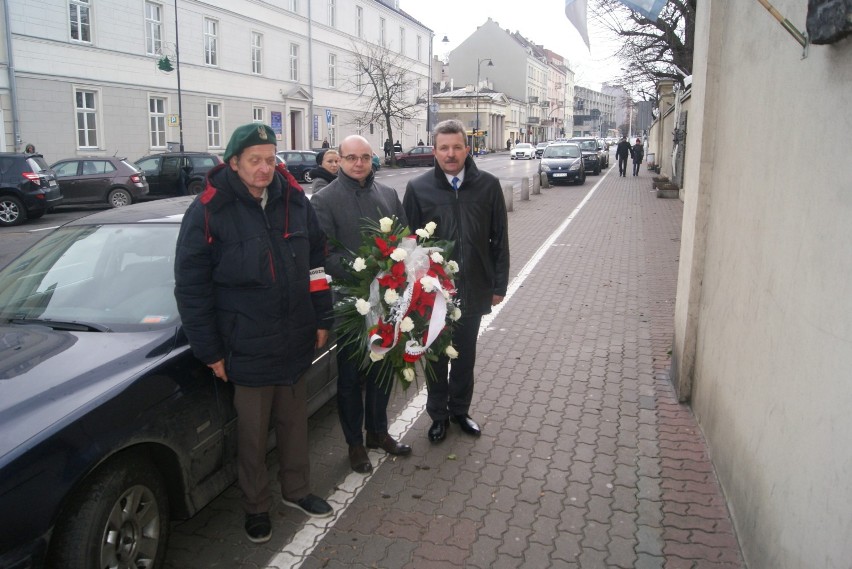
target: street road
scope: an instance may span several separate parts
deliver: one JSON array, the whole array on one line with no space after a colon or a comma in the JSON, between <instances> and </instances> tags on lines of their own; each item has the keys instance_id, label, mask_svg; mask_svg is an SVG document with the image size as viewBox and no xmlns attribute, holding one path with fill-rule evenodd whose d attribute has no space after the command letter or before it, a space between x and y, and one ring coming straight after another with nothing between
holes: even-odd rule
<instances>
[{"instance_id":1,"label":"street road","mask_svg":"<svg viewBox=\"0 0 852 569\"><path fill-rule=\"evenodd\" d=\"M41 218L27 221L22 225L11 227L0 227L0 268L5 266L22 251L46 235L53 229L67 222L105 208L100 206L60 206L55 212L45 215ZM533 176L537 172L538 160L511 160L506 153L498 153L482 157L475 158L479 167L492 173L502 180L516 184L524 177ZM396 169L384 167L376 175L377 180L396 189L402 199L408 180L431 168L429 167L419 167ZM306 184L305 188L309 193L310 187Z\"/></svg>"}]
</instances>

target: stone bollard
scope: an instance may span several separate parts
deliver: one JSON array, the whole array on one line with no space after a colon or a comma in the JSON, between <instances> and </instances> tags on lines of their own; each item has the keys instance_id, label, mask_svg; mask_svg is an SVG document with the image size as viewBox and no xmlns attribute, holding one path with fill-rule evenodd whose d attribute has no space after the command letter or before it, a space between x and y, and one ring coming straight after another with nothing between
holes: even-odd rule
<instances>
[{"instance_id":1,"label":"stone bollard","mask_svg":"<svg viewBox=\"0 0 852 569\"><path fill-rule=\"evenodd\" d=\"M529 187L530 183L530 179L527 177L522 177L521 182L520 197L521 201L529 201L530 192Z\"/></svg>"},{"instance_id":2,"label":"stone bollard","mask_svg":"<svg viewBox=\"0 0 852 569\"><path fill-rule=\"evenodd\" d=\"M540 183L542 188L549 188L551 187L546 173L541 173L540 176Z\"/></svg>"},{"instance_id":3,"label":"stone bollard","mask_svg":"<svg viewBox=\"0 0 852 569\"><path fill-rule=\"evenodd\" d=\"M540 195L541 177L540 175L535 175L532 180L532 187L531 191L532 195Z\"/></svg>"},{"instance_id":4,"label":"stone bollard","mask_svg":"<svg viewBox=\"0 0 852 569\"><path fill-rule=\"evenodd\" d=\"M510 182L501 182L502 189L507 212L513 212L513 184Z\"/></svg>"}]
</instances>

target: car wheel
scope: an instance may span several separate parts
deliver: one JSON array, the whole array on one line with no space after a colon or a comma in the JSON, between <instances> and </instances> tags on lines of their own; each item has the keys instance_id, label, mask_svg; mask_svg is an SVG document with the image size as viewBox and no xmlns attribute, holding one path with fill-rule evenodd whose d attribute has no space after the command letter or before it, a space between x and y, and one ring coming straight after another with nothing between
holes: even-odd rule
<instances>
[{"instance_id":1,"label":"car wheel","mask_svg":"<svg viewBox=\"0 0 852 569\"><path fill-rule=\"evenodd\" d=\"M108 203L111 207L116 208L129 205L132 203L132 196L128 191L122 188L114 188L108 195Z\"/></svg>"},{"instance_id":2,"label":"car wheel","mask_svg":"<svg viewBox=\"0 0 852 569\"><path fill-rule=\"evenodd\" d=\"M312 177L310 176L310 172L309 170L305 170L303 174L303 178L304 182L309 183L313 182L312 181Z\"/></svg>"},{"instance_id":3,"label":"car wheel","mask_svg":"<svg viewBox=\"0 0 852 569\"><path fill-rule=\"evenodd\" d=\"M86 569L94 567L161 567L164 560L170 530L168 497L162 477L153 464L140 457L130 457L108 463L93 474L75 494L56 526L50 552L50 566L61 566L65 569Z\"/></svg>"},{"instance_id":4,"label":"car wheel","mask_svg":"<svg viewBox=\"0 0 852 569\"><path fill-rule=\"evenodd\" d=\"M204 189L204 183L200 180L196 180L189 183L187 191L188 191L190 195L196 195L201 193Z\"/></svg>"},{"instance_id":5,"label":"car wheel","mask_svg":"<svg viewBox=\"0 0 852 569\"><path fill-rule=\"evenodd\" d=\"M601 173L601 169L600 166L594 171L594 175L599 175Z\"/></svg>"},{"instance_id":6,"label":"car wheel","mask_svg":"<svg viewBox=\"0 0 852 569\"><path fill-rule=\"evenodd\" d=\"M580 177L578 177L576 184L579 185L583 185L585 182L586 177L584 171Z\"/></svg>"},{"instance_id":7,"label":"car wheel","mask_svg":"<svg viewBox=\"0 0 852 569\"><path fill-rule=\"evenodd\" d=\"M510 156L511 161L512 160L515 160L515 156Z\"/></svg>"},{"instance_id":8,"label":"car wheel","mask_svg":"<svg viewBox=\"0 0 852 569\"><path fill-rule=\"evenodd\" d=\"M397 160L397 166L401 168L405 168L406 166L406 161L404 160Z\"/></svg>"},{"instance_id":9,"label":"car wheel","mask_svg":"<svg viewBox=\"0 0 852 569\"><path fill-rule=\"evenodd\" d=\"M22 203L17 198L10 196L4 196L0 198L0 226L12 226L22 224L26 219L26 213Z\"/></svg>"}]
</instances>

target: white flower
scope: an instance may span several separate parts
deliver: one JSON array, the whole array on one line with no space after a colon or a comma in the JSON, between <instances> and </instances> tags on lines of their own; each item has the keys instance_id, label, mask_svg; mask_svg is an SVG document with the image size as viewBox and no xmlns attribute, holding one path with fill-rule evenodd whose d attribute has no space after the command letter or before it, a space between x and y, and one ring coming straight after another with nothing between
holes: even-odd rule
<instances>
[{"instance_id":1,"label":"white flower","mask_svg":"<svg viewBox=\"0 0 852 569\"><path fill-rule=\"evenodd\" d=\"M426 224L425 229L431 237L432 234L433 235L436 229L437 225L435 222L430 222Z\"/></svg>"},{"instance_id":2,"label":"white flower","mask_svg":"<svg viewBox=\"0 0 852 569\"><path fill-rule=\"evenodd\" d=\"M450 260L447 264L447 270L452 273L457 273L459 269L458 263L454 260Z\"/></svg>"},{"instance_id":3,"label":"white flower","mask_svg":"<svg viewBox=\"0 0 852 569\"><path fill-rule=\"evenodd\" d=\"M384 358L384 354L380 353L377 353L371 350L369 353L369 357L371 361L376 362L380 361Z\"/></svg>"},{"instance_id":4,"label":"white flower","mask_svg":"<svg viewBox=\"0 0 852 569\"><path fill-rule=\"evenodd\" d=\"M400 323L400 331L404 333L408 332L414 329L414 324L413 320L409 317L405 317Z\"/></svg>"},{"instance_id":5,"label":"white flower","mask_svg":"<svg viewBox=\"0 0 852 569\"><path fill-rule=\"evenodd\" d=\"M413 368L406 367L402 371L403 379L406 383L410 383L414 380L415 376L415 372Z\"/></svg>"},{"instance_id":6,"label":"white flower","mask_svg":"<svg viewBox=\"0 0 852 569\"><path fill-rule=\"evenodd\" d=\"M384 296L385 303L389 305L393 305L398 301L399 297L398 293L393 289L386 289Z\"/></svg>"},{"instance_id":7,"label":"white flower","mask_svg":"<svg viewBox=\"0 0 852 569\"><path fill-rule=\"evenodd\" d=\"M355 307L358 313L362 315L366 315L370 312L371 308L370 303L366 300L358 298L355 303Z\"/></svg>"},{"instance_id":8,"label":"white flower","mask_svg":"<svg viewBox=\"0 0 852 569\"><path fill-rule=\"evenodd\" d=\"M417 229L415 232L417 236L424 239L428 239L431 235L424 229Z\"/></svg>"},{"instance_id":9,"label":"white flower","mask_svg":"<svg viewBox=\"0 0 852 569\"><path fill-rule=\"evenodd\" d=\"M404 260L407 256L407 251L398 247L391 253L390 258L396 262Z\"/></svg>"},{"instance_id":10,"label":"white flower","mask_svg":"<svg viewBox=\"0 0 852 569\"><path fill-rule=\"evenodd\" d=\"M456 359L459 355L457 351L454 347L450 345L446 348L445 352L447 356L451 359Z\"/></svg>"},{"instance_id":11,"label":"white flower","mask_svg":"<svg viewBox=\"0 0 852 569\"><path fill-rule=\"evenodd\" d=\"M389 233L392 229L393 223L393 219L386 217L384 217L379 220L380 228L381 233Z\"/></svg>"},{"instance_id":12,"label":"white flower","mask_svg":"<svg viewBox=\"0 0 852 569\"><path fill-rule=\"evenodd\" d=\"M435 263L439 264L443 262L443 257L439 252L435 251L430 255L430 259Z\"/></svg>"},{"instance_id":13,"label":"white flower","mask_svg":"<svg viewBox=\"0 0 852 569\"><path fill-rule=\"evenodd\" d=\"M421 286L425 292L430 293L433 291L435 284L435 279L427 276L420 279Z\"/></svg>"},{"instance_id":14,"label":"white flower","mask_svg":"<svg viewBox=\"0 0 852 569\"><path fill-rule=\"evenodd\" d=\"M450 315L451 320L456 321L461 317L461 311L458 307L454 306L453 306L451 310Z\"/></svg>"},{"instance_id":15,"label":"white flower","mask_svg":"<svg viewBox=\"0 0 852 569\"><path fill-rule=\"evenodd\" d=\"M359 257L357 257L353 262L352 267L355 272L359 272L365 269L366 267L366 262L363 258Z\"/></svg>"}]
</instances>

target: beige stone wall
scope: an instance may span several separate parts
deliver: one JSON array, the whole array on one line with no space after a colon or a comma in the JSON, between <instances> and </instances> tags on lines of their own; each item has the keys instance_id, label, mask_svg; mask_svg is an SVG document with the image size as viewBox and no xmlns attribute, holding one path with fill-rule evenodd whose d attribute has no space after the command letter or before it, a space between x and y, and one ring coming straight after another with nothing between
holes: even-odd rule
<instances>
[{"instance_id":1,"label":"beige stone wall","mask_svg":"<svg viewBox=\"0 0 852 569\"><path fill-rule=\"evenodd\" d=\"M829 46L811 46L805 59L801 48L758 2L706 0L699 3L692 105L687 142L683 232L675 323L674 372L681 387L691 392L692 405L706 437L750 569L847 568L852 558L852 341L852 161L848 144L852 128L852 40ZM774 0L774 6L803 30L806 4L796 0Z\"/></svg>"}]
</instances>

